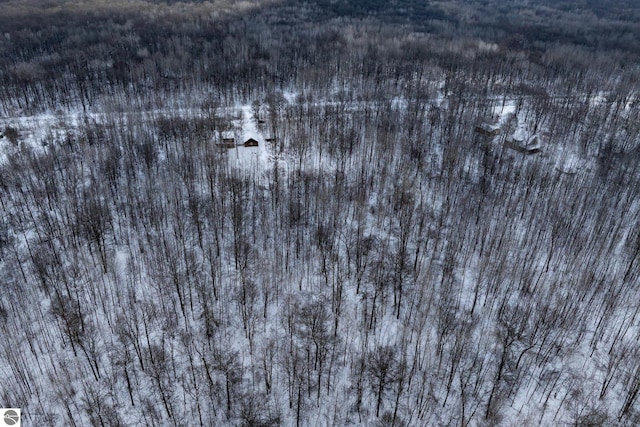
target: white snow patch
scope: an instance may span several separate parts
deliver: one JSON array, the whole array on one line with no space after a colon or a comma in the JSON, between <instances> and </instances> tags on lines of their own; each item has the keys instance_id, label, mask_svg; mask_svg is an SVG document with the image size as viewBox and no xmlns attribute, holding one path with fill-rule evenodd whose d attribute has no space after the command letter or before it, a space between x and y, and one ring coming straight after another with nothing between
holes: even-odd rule
<instances>
[{"instance_id":1,"label":"white snow patch","mask_svg":"<svg viewBox=\"0 0 640 427\"><path fill-rule=\"evenodd\" d=\"M240 133L240 140L236 141L237 143L236 147L228 150L229 159L229 163L231 167L241 168L247 172L252 173L257 177L261 176L263 172L267 171L271 167L270 154L263 136L257 127L252 114L251 106L245 104L241 109L242 116L239 125ZM259 142L257 147L246 147L242 145L251 138Z\"/></svg>"},{"instance_id":2,"label":"white snow patch","mask_svg":"<svg viewBox=\"0 0 640 427\"><path fill-rule=\"evenodd\" d=\"M498 117L498 124L502 125L512 116L516 113L516 105L514 101L505 101L500 105L495 107L493 114Z\"/></svg>"}]
</instances>

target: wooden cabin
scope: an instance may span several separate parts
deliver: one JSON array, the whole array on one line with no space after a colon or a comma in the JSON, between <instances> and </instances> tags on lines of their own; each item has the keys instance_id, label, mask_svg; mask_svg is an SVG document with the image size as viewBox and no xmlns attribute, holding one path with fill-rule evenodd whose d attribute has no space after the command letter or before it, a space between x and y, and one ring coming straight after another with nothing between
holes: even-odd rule
<instances>
[{"instance_id":1,"label":"wooden cabin","mask_svg":"<svg viewBox=\"0 0 640 427\"><path fill-rule=\"evenodd\" d=\"M220 133L220 145L221 145L227 148L232 148L236 146L236 137L234 132L232 131L226 131Z\"/></svg>"},{"instance_id":2,"label":"wooden cabin","mask_svg":"<svg viewBox=\"0 0 640 427\"><path fill-rule=\"evenodd\" d=\"M230 131L224 131L226 132L221 132L220 137L220 141L219 139L218 145L224 148L234 148L236 145L235 135L234 132Z\"/></svg>"},{"instance_id":3,"label":"wooden cabin","mask_svg":"<svg viewBox=\"0 0 640 427\"><path fill-rule=\"evenodd\" d=\"M487 123L483 123L475 127L475 132L480 134L481 135L489 137L494 137L501 134L501 130L499 127L490 125Z\"/></svg>"},{"instance_id":4,"label":"wooden cabin","mask_svg":"<svg viewBox=\"0 0 640 427\"><path fill-rule=\"evenodd\" d=\"M243 143L244 147L258 147L259 145L258 141L257 140L253 138L249 138Z\"/></svg>"},{"instance_id":5,"label":"wooden cabin","mask_svg":"<svg viewBox=\"0 0 640 427\"><path fill-rule=\"evenodd\" d=\"M511 138L505 141L505 147L524 154L534 154L538 153L542 151L542 143L541 139L539 135L534 135L526 141Z\"/></svg>"}]
</instances>

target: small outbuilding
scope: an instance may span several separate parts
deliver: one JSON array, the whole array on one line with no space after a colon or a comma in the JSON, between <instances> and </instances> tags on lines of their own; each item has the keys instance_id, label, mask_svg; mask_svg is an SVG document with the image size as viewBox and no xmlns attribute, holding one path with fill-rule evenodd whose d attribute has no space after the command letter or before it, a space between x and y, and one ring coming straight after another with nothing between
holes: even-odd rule
<instances>
[{"instance_id":1,"label":"small outbuilding","mask_svg":"<svg viewBox=\"0 0 640 427\"><path fill-rule=\"evenodd\" d=\"M227 132L220 132L219 136L216 141L216 145L219 147L224 148L235 148L236 144L236 140L234 132L230 131L225 131Z\"/></svg>"},{"instance_id":2,"label":"small outbuilding","mask_svg":"<svg viewBox=\"0 0 640 427\"><path fill-rule=\"evenodd\" d=\"M505 143L506 147L521 153L528 154L534 154L538 153L542 151L542 141L540 135L533 135L526 141L514 138L508 139Z\"/></svg>"},{"instance_id":3,"label":"small outbuilding","mask_svg":"<svg viewBox=\"0 0 640 427\"><path fill-rule=\"evenodd\" d=\"M494 137L501 134L501 130L499 126L497 126L491 125L485 122L483 122L483 123L475 127L475 132L480 134L481 135L489 137Z\"/></svg>"},{"instance_id":4,"label":"small outbuilding","mask_svg":"<svg viewBox=\"0 0 640 427\"><path fill-rule=\"evenodd\" d=\"M235 142L235 133L232 131L223 131L225 132L221 132L221 138L223 142Z\"/></svg>"},{"instance_id":5,"label":"small outbuilding","mask_svg":"<svg viewBox=\"0 0 640 427\"><path fill-rule=\"evenodd\" d=\"M224 148L234 148L236 145L234 132L230 131L224 131L226 132L221 132L220 137L218 144L220 146Z\"/></svg>"},{"instance_id":6,"label":"small outbuilding","mask_svg":"<svg viewBox=\"0 0 640 427\"><path fill-rule=\"evenodd\" d=\"M244 147L258 147L259 145L258 141L257 140L253 138L249 138L243 143Z\"/></svg>"}]
</instances>

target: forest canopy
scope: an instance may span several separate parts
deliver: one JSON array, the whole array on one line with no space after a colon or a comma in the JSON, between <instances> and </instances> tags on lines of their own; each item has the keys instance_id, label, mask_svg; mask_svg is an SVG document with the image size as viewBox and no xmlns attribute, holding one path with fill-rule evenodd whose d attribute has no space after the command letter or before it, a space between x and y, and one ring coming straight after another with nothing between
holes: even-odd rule
<instances>
[{"instance_id":1,"label":"forest canopy","mask_svg":"<svg viewBox=\"0 0 640 427\"><path fill-rule=\"evenodd\" d=\"M21 408L25 424L43 426L267 426L346 425L385 426L640 425L640 287L640 99L640 6L637 1L357 0L182 1L0 0L0 371L6 387L0 387L0 406Z\"/></svg>"}]
</instances>

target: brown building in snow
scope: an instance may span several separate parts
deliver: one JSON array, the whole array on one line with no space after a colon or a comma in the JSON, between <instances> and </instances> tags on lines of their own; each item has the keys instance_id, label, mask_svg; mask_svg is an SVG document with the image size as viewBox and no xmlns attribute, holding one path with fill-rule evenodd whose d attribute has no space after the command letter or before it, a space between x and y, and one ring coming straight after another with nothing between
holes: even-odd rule
<instances>
[{"instance_id":1,"label":"brown building in snow","mask_svg":"<svg viewBox=\"0 0 640 427\"><path fill-rule=\"evenodd\" d=\"M475 131L475 132L485 136L493 137L501 134L501 130L499 127L493 126L486 123L482 123L483 124L476 126Z\"/></svg>"}]
</instances>

